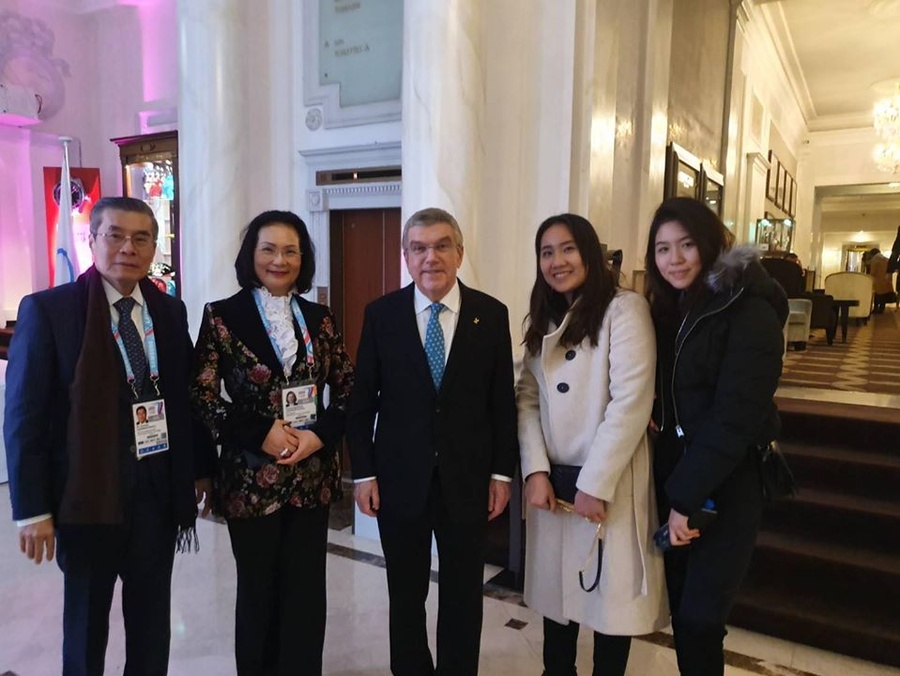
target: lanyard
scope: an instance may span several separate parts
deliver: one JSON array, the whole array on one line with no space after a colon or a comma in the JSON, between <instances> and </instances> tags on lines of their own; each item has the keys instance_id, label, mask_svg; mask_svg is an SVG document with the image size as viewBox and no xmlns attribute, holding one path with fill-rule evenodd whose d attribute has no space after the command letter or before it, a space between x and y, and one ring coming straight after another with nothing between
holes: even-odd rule
<instances>
[{"instance_id":1,"label":"lanyard","mask_svg":"<svg viewBox=\"0 0 900 676\"><path fill-rule=\"evenodd\" d=\"M314 354L312 340L303 315L301 311L296 297L292 296L290 302L292 313L300 329L301 335L305 346L307 358L307 363L311 369L314 363ZM274 337L274 331L262 305L260 289L254 289L253 294L259 314L266 332L269 338L279 362L283 368L284 364L281 348Z\"/></svg>"},{"instance_id":2,"label":"lanyard","mask_svg":"<svg viewBox=\"0 0 900 676\"><path fill-rule=\"evenodd\" d=\"M142 313L142 322L145 336L144 341L145 352L147 356L151 382L158 397L160 393L158 385L159 375L158 356L154 329L152 320L146 302L141 305ZM118 328L118 322L111 319L111 326L114 339L118 347L124 363L127 381L131 387L135 398L139 397L135 386L135 375Z\"/></svg>"}]
</instances>

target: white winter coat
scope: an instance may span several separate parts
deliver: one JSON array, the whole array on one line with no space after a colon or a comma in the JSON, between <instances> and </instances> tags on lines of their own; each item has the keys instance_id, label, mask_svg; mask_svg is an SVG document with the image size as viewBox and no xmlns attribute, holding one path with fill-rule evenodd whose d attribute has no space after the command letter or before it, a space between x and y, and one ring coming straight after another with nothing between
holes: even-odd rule
<instances>
[{"instance_id":1,"label":"white winter coat","mask_svg":"<svg viewBox=\"0 0 900 676\"><path fill-rule=\"evenodd\" d=\"M571 348L558 343L570 317L544 338L541 353L535 357L526 354L517 388L522 475L549 470L551 463L583 466L577 482L578 490L608 502L607 519L603 528L602 572L598 589L584 593L577 578L595 536L596 526L580 516L528 507L525 577L525 602L537 612L557 622L575 621L608 635L640 635L655 631L669 624L662 556L651 540L657 524L649 442L646 433L653 399L656 356L655 336L647 302L635 292L619 291L607 310L600 329L598 346L592 347L588 339ZM586 587L594 580L596 564L593 560L585 573Z\"/></svg>"}]
</instances>

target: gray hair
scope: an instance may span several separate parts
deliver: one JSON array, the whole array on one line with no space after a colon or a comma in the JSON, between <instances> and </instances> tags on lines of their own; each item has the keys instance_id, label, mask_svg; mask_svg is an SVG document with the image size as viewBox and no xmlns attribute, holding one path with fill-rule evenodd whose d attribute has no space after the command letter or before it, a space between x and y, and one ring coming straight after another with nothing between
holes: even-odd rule
<instances>
[{"instance_id":1,"label":"gray hair","mask_svg":"<svg viewBox=\"0 0 900 676\"><path fill-rule=\"evenodd\" d=\"M103 214L106 210L110 209L143 214L149 217L151 221L154 240L158 239L159 231L159 226L153 210L147 203L139 199L130 197L102 197L93 207L90 216L89 233L96 237L103 218Z\"/></svg>"},{"instance_id":2,"label":"gray hair","mask_svg":"<svg viewBox=\"0 0 900 676\"><path fill-rule=\"evenodd\" d=\"M455 243L458 249L462 249L463 245L463 235L456 219L448 212L442 209L433 207L420 210L414 213L406 222L402 231L402 247L405 252L408 246L408 236L409 230L413 227L428 227L441 223L445 223L450 225L453 231Z\"/></svg>"}]
</instances>

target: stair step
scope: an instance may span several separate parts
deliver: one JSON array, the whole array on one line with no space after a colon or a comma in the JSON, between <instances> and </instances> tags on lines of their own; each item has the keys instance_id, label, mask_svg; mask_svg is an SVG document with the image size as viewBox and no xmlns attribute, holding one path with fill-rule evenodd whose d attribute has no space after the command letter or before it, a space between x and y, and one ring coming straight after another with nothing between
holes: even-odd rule
<instances>
[{"instance_id":1,"label":"stair step","mask_svg":"<svg viewBox=\"0 0 900 676\"><path fill-rule=\"evenodd\" d=\"M851 464L893 471L900 471L900 450L887 451L867 450L851 447L820 445L813 445L795 442L785 442L779 444L783 453L791 457L800 457L844 464ZM896 442L900 445L900 439Z\"/></svg>"},{"instance_id":2,"label":"stair step","mask_svg":"<svg viewBox=\"0 0 900 676\"><path fill-rule=\"evenodd\" d=\"M875 552L825 543L816 540L763 531L759 536L747 578L748 584L757 584L771 590L778 590L786 596L828 599L829 604L848 610L856 609L871 613L896 613L897 601L900 597L900 557L893 553Z\"/></svg>"},{"instance_id":3,"label":"stair step","mask_svg":"<svg viewBox=\"0 0 900 676\"><path fill-rule=\"evenodd\" d=\"M841 446L857 448L861 450L877 450L896 454L900 453L900 413L895 409L794 399L776 398L782 423L779 440L826 446Z\"/></svg>"},{"instance_id":4,"label":"stair step","mask_svg":"<svg viewBox=\"0 0 900 676\"><path fill-rule=\"evenodd\" d=\"M766 549L808 561L812 564L821 565L832 565L863 570L868 574L879 574L897 577L900 584L900 555L882 552L874 552L827 543L817 540L796 537L767 531L759 532L757 540L757 550ZM896 542L893 550L897 551Z\"/></svg>"},{"instance_id":5,"label":"stair step","mask_svg":"<svg viewBox=\"0 0 900 676\"><path fill-rule=\"evenodd\" d=\"M816 487L842 493L882 499L894 499L897 495L897 488L900 484L900 455L888 452L870 451L844 447L828 447L787 442L780 445L800 487Z\"/></svg>"},{"instance_id":6,"label":"stair step","mask_svg":"<svg viewBox=\"0 0 900 676\"><path fill-rule=\"evenodd\" d=\"M785 639L889 665L900 667L900 623L896 610L885 615L876 613L867 608L849 609L838 607L824 597L803 597L748 584L740 592L729 620L730 624Z\"/></svg>"},{"instance_id":7,"label":"stair step","mask_svg":"<svg viewBox=\"0 0 900 676\"><path fill-rule=\"evenodd\" d=\"M795 501L809 503L821 508L843 510L849 512L872 516L880 516L892 519L900 519L900 503L895 500L885 500L869 497L858 496L811 488L803 488L796 497Z\"/></svg>"},{"instance_id":8,"label":"stair step","mask_svg":"<svg viewBox=\"0 0 900 676\"><path fill-rule=\"evenodd\" d=\"M865 550L893 552L899 551L896 534L900 532L900 504L892 501L850 496L802 487L796 498L772 503L766 506L762 527L764 531L779 533L803 540L816 539L827 544Z\"/></svg>"}]
</instances>

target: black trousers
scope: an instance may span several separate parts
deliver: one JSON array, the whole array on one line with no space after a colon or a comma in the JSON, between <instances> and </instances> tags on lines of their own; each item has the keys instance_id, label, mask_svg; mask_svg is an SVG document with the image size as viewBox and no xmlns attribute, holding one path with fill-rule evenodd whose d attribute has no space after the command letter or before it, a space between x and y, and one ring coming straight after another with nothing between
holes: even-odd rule
<instances>
[{"instance_id":1,"label":"black trousers","mask_svg":"<svg viewBox=\"0 0 900 676\"><path fill-rule=\"evenodd\" d=\"M723 641L726 634L726 623L741 583L749 567L762 513L762 495L755 458L750 455L716 492L718 516L715 522L704 530L700 537L687 546L674 548L665 554L665 569L676 651L680 673L685 676L722 676L724 669ZM668 520L668 502L658 484L661 523Z\"/></svg>"},{"instance_id":2,"label":"black trousers","mask_svg":"<svg viewBox=\"0 0 900 676\"><path fill-rule=\"evenodd\" d=\"M389 609L391 669L393 676L456 675L474 675L478 673L483 607L483 582L487 519L486 505L483 519L459 521L454 519L441 494L440 484L436 476L432 481L426 513L417 517L385 517L379 514L378 523L386 564L389 595ZM436 670L427 642L425 605L430 584L432 532L437 542L439 560L437 642L437 663Z\"/></svg>"},{"instance_id":3,"label":"black trousers","mask_svg":"<svg viewBox=\"0 0 900 676\"><path fill-rule=\"evenodd\" d=\"M116 580L122 579L122 607L125 627L126 649L125 676L164 676L168 669L170 634L171 582L176 534L176 530L166 498L160 498L152 472L159 459L132 460L131 477L133 481L132 496L126 505L124 524L112 526L88 525L59 525L57 529L58 564L64 575L63 648L63 676L103 676L109 629L109 617Z\"/></svg>"},{"instance_id":4,"label":"black trousers","mask_svg":"<svg viewBox=\"0 0 900 676\"><path fill-rule=\"evenodd\" d=\"M544 617L543 623L544 635L543 657L544 667L544 676L575 676L579 624L574 622L563 625ZM631 636L613 636L594 632L593 663L592 676L624 676L626 670L631 644Z\"/></svg>"},{"instance_id":5,"label":"black trousers","mask_svg":"<svg viewBox=\"0 0 900 676\"><path fill-rule=\"evenodd\" d=\"M227 520L237 571L237 593L235 617L235 652L238 676L259 676L273 674L280 676L321 675L326 619L326 566L328 506L306 509L285 506L272 514L261 517Z\"/></svg>"}]
</instances>

